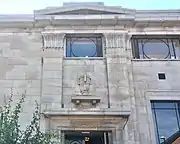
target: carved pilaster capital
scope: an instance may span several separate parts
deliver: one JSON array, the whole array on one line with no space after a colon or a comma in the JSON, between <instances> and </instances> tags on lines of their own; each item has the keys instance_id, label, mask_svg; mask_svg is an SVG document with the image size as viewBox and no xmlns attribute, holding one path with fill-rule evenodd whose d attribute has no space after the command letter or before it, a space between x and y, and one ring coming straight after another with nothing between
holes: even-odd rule
<instances>
[{"instance_id":1,"label":"carved pilaster capital","mask_svg":"<svg viewBox=\"0 0 180 144\"><path fill-rule=\"evenodd\" d=\"M121 47L122 43L123 45L123 41L125 38L125 34L123 33L106 33L108 34L104 34L105 39L106 43L106 47L109 48L116 48Z\"/></svg>"},{"instance_id":2,"label":"carved pilaster capital","mask_svg":"<svg viewBox=\"0 0 180 144\"><path fill-rule=\"evenodd\" d=\"M63 33L43 33L42 35L43 47L44 49L51 48L59 48L57 49L62 48L64 47L64 42L65 34Z\"/></svg>"},{"instance_id":3,"label":"carved pilaster capital","mask_svg":"<svg viewBox=\"0 0 180 144\"><path fill-rule=\"evenodd\" d=\"M125 36L125 39L126 43L132 42L131 41L132 35L128 34Z\"/></svg>"}]
</instances>

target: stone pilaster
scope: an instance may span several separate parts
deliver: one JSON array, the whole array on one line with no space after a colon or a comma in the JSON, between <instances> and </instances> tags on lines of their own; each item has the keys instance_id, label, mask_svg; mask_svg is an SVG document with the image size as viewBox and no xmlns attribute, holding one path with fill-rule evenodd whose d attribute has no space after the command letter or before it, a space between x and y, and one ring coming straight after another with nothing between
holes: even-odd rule
<instances>
[{"instance_id":1,"label":"stone pilaster","mask_svg":"<svg viewBox=\"0 0 180 144\"><path fill-rule=\"evenodd\" d=\"M109 98L110 108L118 108L123 111L130 110L134 110L133 114L131 114L123 132L121 132L123 138L124 143L132 143L135 141L140 142L136 139L138 139L138 134L134 131L137 127L136 123L137 117L136 119L135 101L133 89L132 76L131 54L132 52L130 40L130 36L126 33L118 33L114 34L110 33L112 34L107 34L105 35L106 43L106 49L107 69L108 78L109 94ZM117 137L116 141L120 142L120 138ZM128 138L128 140L125 139Z\"/></svg>"},{"instance_id":2,"label":"stone pilaster","mask_svg":"<svg viewBox=\"0 0 180 144\"><path fill-rule=\"evenodd\" d=\"M42 36L43 41L42 52L42 59L41 63L42 73L42 95L41 99L42 107L42 111L46 110L47 109L57 109L62 107L62 87L63 67L64 47L64 38L65 34L63 33L56 34L54 33L43 33Z\"/></svg>"},{"instance_id":3,"label":"stone pilaster","mask_svg":"<svg viewBox=\"0 0 180 144\"><path fill-rule=\"evenodd\" d=\"M127 54L127 43L126 34L107 34L105 35L106 43L106 50L107 70L108 79L109 93L109 99L110 107L112 108L116 108L118 107L122 109L122 110L126 110L128 109L130 105L129 100L129 69L128 71L129 66L128 64L130 63Z\"/></svg>"}]
</instances>

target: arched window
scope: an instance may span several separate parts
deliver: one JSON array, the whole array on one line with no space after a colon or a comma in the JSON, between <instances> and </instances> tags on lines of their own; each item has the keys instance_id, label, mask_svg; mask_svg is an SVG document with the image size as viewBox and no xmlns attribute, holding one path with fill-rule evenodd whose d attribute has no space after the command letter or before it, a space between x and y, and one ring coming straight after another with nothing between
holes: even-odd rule
<instances>
[{"instance_id":1,"label":"arched window","mask_svg":"<svg viewBox=\"0 0 180 144\"><path fill-rule=\"evenodd\" d=\"M66 38L66 57L101 57L103 56L102 47L102 36L98 34L94 35L86 34L77 34L75 35L67 35Z\"/></svg>"}]
</instances>

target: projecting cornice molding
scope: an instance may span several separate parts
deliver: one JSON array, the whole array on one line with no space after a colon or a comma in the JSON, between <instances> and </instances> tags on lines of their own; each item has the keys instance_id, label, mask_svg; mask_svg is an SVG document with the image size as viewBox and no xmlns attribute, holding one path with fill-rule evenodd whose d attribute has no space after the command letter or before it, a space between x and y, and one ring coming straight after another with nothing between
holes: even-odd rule
<instances>
[{"instance_id":1,"label":"projecting cornice molding","mask_svg":"<svg viewBox=\"0 0 180 144\"><path fill-rule=\"evenodd\" d=\"M147 25L152 24L157 26L161 26L163 24L173 25L172 26L176 25L180 26L180 10L138 10L128 9L120 7L115 6L93 5L89 5L83 4L85 5L67 5L60 7L53 7L34 11L34 14L28 15L25 14L21 15L0 15L0 27L11 27L36 28L57 25L55 26L60 26L64 25L65 26L70 25L68 26L85 25L94 25L92 26L98 25L102 25L100 26L107 25L123 25L132 27L130 26L143 25L141 24Z\"/></svg>"},{"instance_id":2,"label":"projecting cornice molding","mask_svg":"<svg viewBox=\"0 0 180 144\"><path fill-rule=\"evenodd\" d=\"M94 5L76 5L74 6L68 6L49 8L39 10L35 10L34 13L36 15L69 15L80 14L84 15L91 14L95 15L98 14L135 14L135 10L127 9L121 7L113 6Z\"/></svg>"}]
</instances>

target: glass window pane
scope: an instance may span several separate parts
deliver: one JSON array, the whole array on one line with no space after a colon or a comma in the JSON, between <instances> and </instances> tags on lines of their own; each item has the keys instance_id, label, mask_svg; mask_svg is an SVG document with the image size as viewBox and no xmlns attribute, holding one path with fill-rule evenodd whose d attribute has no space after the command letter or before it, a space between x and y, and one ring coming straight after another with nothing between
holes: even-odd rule
<instances>
[{"instance_id":1,"label":"glass window pane","mask_svg":"<svg viewBox=\"0 0 180 144\"><path fill-rule=\"evenodd\" d=\"M100 38L95 39L98 40L96 42L97 50L96 48L97 52L97 54L100 58L101 57L103 56L102 45L102 39Z\"/></svg>"},{"instance_id":2,"label":"glass window pane","mask_svg":"<svg viewBox=\"0 0 180 144\"><path fill-rule=\"evenodd\" d=\"M139 51L137 55L133 55L134 57L142 59L179 59L180 57L180 42L178 37L166 37L162 36L162 38L159 36L156 37L158 38L154 37L148 37L144 39L145 38L134 38L133 40L134 44L135 44L137 40L138 45L134 45L134 51ZM135 52L134 54L136 54Z\"/></svg>"},{"instance_id":3,"label":"glass window pane","mask_svg":"<svg viewBox=\"0 0 180 144\"><path fill-rule=\"evenodd\" d=\"M66 47L66 56L69 57L103 57L103 52L102 47L103 47L102 43L102 39L101 35L87 35L77 34L75 35L67 35L66 40L67 40Z\"/></svg>"},{"instance_id":4,"label":"glass window pane","mask_svg":"<svg viewBox=\"0 0 180 144\"><path fill-rule=\"evenodd\" d=\"M166 108L175 109L175 106L178 104L175 102L154 102L154 108L163 108L168 109Z\"/></svg>"},{"instance_id":5,"label":"glass window pane","mask_svg":"<svg viewBox=\"0 0 180 144\"><path fill-rule=\"evenodd\" d=\"M70 54L70 41L71 43L70 39L67 39L66 52L66 56L68 57L72 56Z\"/></svg>"},{"instance_id":6,"label":"glass window pane","mask_svg":"<svg viewBox=\"0 0 180 144\"><path fill-rule=\"evenodd\" d=\"M143 52L142 48L143 42L139 42L138 44L139 50L139 55L140 59L141 59L145 58L143 56Z\"/></svg>"},{"instance_id":7,"label":"glass window pane","mask_svg":"<svg viewBox=\"0 0 180 144\"><path fill-rule=\"evenodd\" d=\"M142 49L146 58L155 58L159 59L170 58L170 53L169 55L170 50L167 43L166 44L166 40L160 40L150 39L152 40L148 40L144 41L143 46L142 44Z\"/></svg>"},{"instance_id":8,"label":"glass window pane","mask_svg":"<svg viewBox=\"0 0 180 144\"><path fill-rule=\"evenodd\" d=\"M155 114L155 110L152 110L153 119L155 132L156 138L156 143L159 144L159 138L157 128Z\"/></svg>"},{"instance_id":9,"label":"glass window pane","mask_svg":"<svg viewBox=\"0 0 180 144\"><path fill-rule=\"evenodd\" d=\"M175 47L176 57L176 59L180 59L180 47Z\"/></svg>"},{"instance_id":10,"label":"glass window pane","mask_svg":"<svg viewBox=\"0 0 180 144\"><path fill-rule=\"evenodd\" d=\"M154 102L151 101L151 108L154 108Z\"/></svg>"},{"instance_id":11,"label":"glass window pane","mask_svg":"<svg viewBox=\"0 0 180 144\"><path fill-rule=\"evenodd\" d=\"M159 135L159 137L163 136L167 139L168 138L178 131L179 130L178 126L177 115L176 117L176 112L175 110L163 109L165 110L156 109L156 116L157 124Z\"/></svg>"},{"instance_id":12,"label":"glass window pane","mask_svg":"<svg viewBox=\"0 0 180 144\"><path fill-rule=\"evenodd\" d=\"M180 59L180 47L179 40L173 40L174 47L176 55L176 58L179 59Z\"/></svg>"},{"instance_id":13,"label":"glass window pane","mask_svg":"<svg viewBox=\"0 0 180 144\"><path fill-rule=\"evenodd\" d=\"M96 46L95 42L91 39L85 38L81 38L76 40L72 43L72 52L74 56L79 57L86 57L86 56L90 57L97 56L96 50Z\"/></svg>"}]
</instances>

